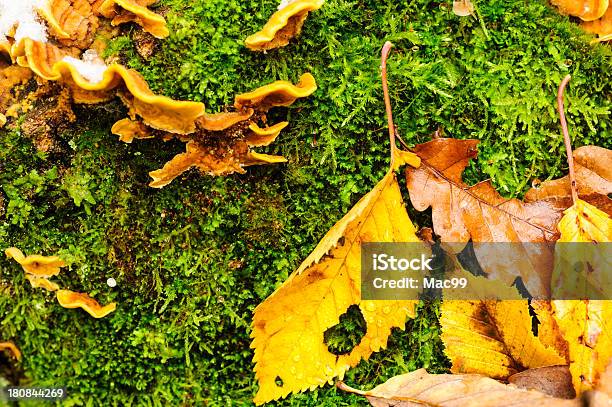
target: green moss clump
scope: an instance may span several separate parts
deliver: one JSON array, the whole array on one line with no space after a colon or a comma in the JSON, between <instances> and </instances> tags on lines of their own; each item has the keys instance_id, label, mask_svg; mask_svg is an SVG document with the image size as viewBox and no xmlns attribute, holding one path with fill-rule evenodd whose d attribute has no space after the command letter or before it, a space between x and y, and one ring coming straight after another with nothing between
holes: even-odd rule
<instances>
[{"instance_id":1,"label":"green moss clump","mask_svg":"<svg viewBox=\"0 0 612 407\"><path fill-rule=\"evenodd\" d=\"M591 46L579 28L541 1L492 1L479 3L479 19L456 17L450 10L450 2L399 2L328 0L322 9L311 14L297 43L265 54L253 53L242 47L243 38L259 29L277 6L277 1L241 2L234 0L164 1L172 33L147 62L139 57L128 35L115 40L109 50L143 73L155 90L175 97L204 101L210 113L232 103L234 95L277 79L295 80L307 70L317 78L320 90L290 108L274 109L270 121L289 119L290 125L267 151L288 156L289 164L248 169L248 174L213 178L190 172L160 191L148 188L148 174L184 148L183 143L140 139L126 146L109 133L110 124L124 116L117 104L79 111L80 123L71 131L56 135L60 151L50 155L36 152L31 142L18 131L0 130L0 249L16 245L28 253L61 254L72 265L56 279L63 287L90 293L102 303L117 301L117 312L97 321L81 311L61 309L51 294L30 287L16 263L0 259L0 339L14 339L24 353L17 379L21 385L66 386L69 394L63 405L248 405L256 389L249 338L252 310L289 275L330 227L385 174L388 152L379 68L379 50L386 39L397 45L390 61L390 84L399 134L409 145L426 141L437 128L454 137L481 139L480 159L470 167L466 179L470 183L490 177L505 196L521 196L533 178L555 178L567 171L555 107L556 86L567 72L573 76L568 95L568 118L575 147L590 144L611 148L609 46ZM396 374L423 367L438 373L448 368L439 336L438 303L421 304L417 318L391 336L388 348L350 371L344 379L353 386L371 387ZM289 398L278 405L356 405L365 401L328 387ZM349 320L328 335L329 344L341 348L359 336L359 323ZM105 285L108 277L116 278L116 288ZM428 221L419 215L420 226Z\"/></svg>"}]
</instances>

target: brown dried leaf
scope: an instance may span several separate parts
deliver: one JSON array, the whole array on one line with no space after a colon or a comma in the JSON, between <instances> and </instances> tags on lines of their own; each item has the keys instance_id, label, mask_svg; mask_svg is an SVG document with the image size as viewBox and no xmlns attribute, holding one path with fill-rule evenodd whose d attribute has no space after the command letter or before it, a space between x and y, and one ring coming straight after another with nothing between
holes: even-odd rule
<instances>
[{"instance_id":1,"label":"brown dried leaf","mask_svg":"<svg viewBox=\"0 0 612 407\"><path fill-rule=\"evenodd\" d=\"M577 185L577 190L579 197L607 213L612 213L612 201L606 196L612 192L612 157L612 151L601 147L593 146L586 146L576 149L573 153ZM542 200L552 203L560 209L564 210L572 206L570 180L568 175L559 179L547 181L529 190L525 196L525 202L534 202Z\"/></svg>"},{"instance_id":2,"label":"brown dried leaf","mask_svg":"<svg viewBox=\"0 0 612 407\"><path fill-rule=\"evenodd\" d=\"M539 392L521 389L511 385L503 384L484 376L473 374L452 375L448 374L435 375L427 373L423 368L416 371L395 377L369 391L361 391L350 387L341 382L337 385L340 389L365 396L374 407L421 407L425 406L434 407L502 407L506 406L519 407L545 406L550 407L580 407L581 403L577 400L567 400L554 398Z\"/></svg>"},{"instance_id":3,"label":"brown dried leaf","mask_svg":"<svg viewBox=\"0 0 612 407\"><path fill-rule=\"evenodd\" d=\"M454 1L453 2L453 12L455 15L463 17L468 16L474 14L474 6L470 0L456 0Z\"/></svg>"},{"instance_id":4,"label":"brown dried leaf","mask_svg":"<svg viewBox=\"0 0 612 407\"><path fill-rule=\"evenodd\" d=\"M462 180L462 173L471 159L476 157L478 141L441 138L414 147L423 164L419 169L406 168L407 184L413 206L420 212L432 207L432 218L435 232L441 236L442 242L453 243L467 243L470 239L475 242L551 242L557 239L556 225L562 215L561 209L546 201L540 201L527 203L514 199L502 198L488 180L469 187ZM552 264L552 250L546 249L545 245L534 245L524 244L524 256L519 257L510 268L505 257L495 255L490 245L482 251L475 245L475 251L483 269L489 276L510 284L519 276L532 295L548 296ZM455 251L461 250L464 245L452 245Z\"/></svg>"},{"instance_id":5,"label":"brown dried leaf","mask_svg":"<svg viewBox=\"0 0 612 407\"><path fill-rule=\"evenodd\" d=\"M572 378L568 366L549 366L530 369L513 375L508 378L508 382L520 388L528 390L535 390L553 397L565 399L573 399L576 395L572 383Z\"/></svg>"}]
</instances>

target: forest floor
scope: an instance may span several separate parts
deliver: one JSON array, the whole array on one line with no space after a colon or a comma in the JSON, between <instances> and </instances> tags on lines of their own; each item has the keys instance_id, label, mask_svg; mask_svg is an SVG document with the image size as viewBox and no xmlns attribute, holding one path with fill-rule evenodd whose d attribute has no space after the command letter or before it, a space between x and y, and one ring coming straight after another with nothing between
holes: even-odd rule
<instances>
[{"instance_id":1,"label":"forest floor","mask_svg":"<svg viewBox=\"0 0 612 407\"><path fill-rule=\"evenodd\" d=\"M0 257L0 340L14 340L24 355L18 365L0 355L0 383L67 387L68 396L62 405L162 405L250 405L256 388L249 337L253 308L275 290L312 250L323 234L386 173L389 147L380 80L380 49L387 39L396 45L389 63L389 80L398 134L410 145L427 141L437 129L448 137L480 139L479 157L465 174L468 184L489 178L505 197L521 196L535 179L557 178L567 171L555 103L557 85L568 72L574 77L568 90L568 119L574 147L591 144L612 148L610 45L589 45L590 36L543 1L478 1L477 17L454 16L449 1L328 0L322 9L311 14L299 39L288 46L265 54L251 52L242 45L245 37L259 30L277 6L277 0L163 0L158 8L168 19L171 36L155 43L148 60L137 53L144 40L138 29L127 29L109 45L107 52L143 74L155 91L175 98L204 101L208 112L220 112L237 95L278 79L296 81L303 72L313 73L319 88L313 95L288 108L276 108L270 114L273 123L286 117L290 124L273 145L259 151L285 155L288 164L249 168L246 174L214 178L192 171L159 190L150 188L148 172L157 169L185 147L183 143L141 139L125 145L109 132L113 122L126 116L120 103L75 108L78 122L54 136L54 149L41 153L18 126L0 130L0 250L15 245L28 254L61 255L71 266L55 280L73 290L90 293L103 304L116 301L118 310L99 321L82 312L59 307L52 294L31 288L17 264ZM439 334L437 303L420 304L417 318L393 333L387 348L348 372L345 382L366 389L395 375L425 366L431 373L449 369ZM360 405L366 402L329 386L290 397L277 405L323 406ZM359 319L351 315L327 335L328 346L347 351L360 337ZM430 214L408 211L418 227L431 226ZM114 289L105 284L109 276L118 282Z\"/></svg>"}]
</instances>

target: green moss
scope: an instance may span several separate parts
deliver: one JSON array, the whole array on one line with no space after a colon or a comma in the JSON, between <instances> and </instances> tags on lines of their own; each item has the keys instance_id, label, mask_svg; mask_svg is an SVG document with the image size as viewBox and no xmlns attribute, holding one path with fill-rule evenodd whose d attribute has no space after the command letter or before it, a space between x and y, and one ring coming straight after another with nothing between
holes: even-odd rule
<instances>
[{"instance_id":1,"label":"green moss","mask_svg":"<svg viewBox=\"0 0 612 407\"><path fill-rule=\"evenodd\" d=\"M57 135L61 151L52 155L39 154L19 131L0 131L0 181L4 211L0 210L0 249L15 245L27 253L62 254L72 265L56 279L63 287L90 293L102 303L117 301L117 312L96 321L83 312L59 307L51 294L30 288L17 264L0 258L0 339L15 339L24 354L19 384L64 385L70 394L64 405L248 405L256 389L249 344L252 309L276 288L309 253L326 231L385 173L388 151L379 69L379 51L386 39L397 44L390 62L390 84L399 134L410 145L424 141L438 128L455 137L481 139L481 159L468 170L469 183L490 177L506 196L523 194L533 178L555 178L566 171L555 109L556 86L567 72L573 76L568 95L568 118L575 146L594 144L611 147L609 46L588 46L588 36L541 1L527 2L496 0L479 4L480 19L454 17L447 3L328 0L324 7L311 15L298 42L266 54L251 53L240 44L245 37L261 28L278 1L239 2L234 0L166 1L171 33L148 62L139 58L128 36L114 40L109 50L143 73L156 91L173 96L205 101L208 111L220 111L235 95L276 79L296 80L305 70L314 73L320 90L290 108L274 109L270 121L287 118L291 125L267 151L288 156L289 164L248 169L248 174L213 178L191 172L160 191L147 187L148 174L184 148L182 143L140 139L126 146L107 131L113 121L125 116L118 103L79 111L80 124L67 133ZM423 367L439 373L447 367L437 325L438 304L421 304L417 318L391 336L388 349L350 371L345 379L350 385L370 387L398 373ZM364 401L328 387L289 398L283 405L355 405ZM358 337L359 324L347 322L328 339L341 348ZM105 284L113 276L119 284L113 290ZM417 218L420 225L430 222L422 215Z\"/></svg>"}]
</instances>

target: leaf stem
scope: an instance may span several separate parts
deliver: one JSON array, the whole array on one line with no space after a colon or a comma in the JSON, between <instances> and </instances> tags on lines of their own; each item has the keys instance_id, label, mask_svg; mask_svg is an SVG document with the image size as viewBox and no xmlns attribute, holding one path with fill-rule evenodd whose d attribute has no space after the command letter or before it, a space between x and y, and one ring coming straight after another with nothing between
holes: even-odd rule
<instances>
[{"instance_id":1,"label":"leaf stem","mask_svg":"<svg viewBox=\"0 0 612 407\"><path fill-rule=\"evenodd\" d=\"M564 103L563 98L565 89L571 78L571 75L566 75L559 86L557 98L558 111L559 111L561 127L562 129L567 156L567 160L569 168L569 176L573 203L575 204L578 198L577 190L577 186L571 141L569 134L567 123L564 111Z\"/></svg>"},{"instance_id":2,"label":"leaf stem","mask_svg":"<svg viewBox=\"0 0 612 407\"><path fill-rule=\"evenodd\" d=\"M395 127L393 120L391 103L389 93L387 79L387 60L393 44L387 40L382 49L381 62L382 78L382 82L386 112L388 123L391 153L390 167L393 171L394 167L396 144Z\"/></svg>"}]
</instances>

